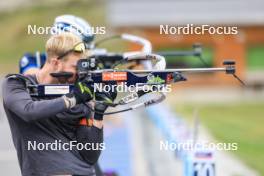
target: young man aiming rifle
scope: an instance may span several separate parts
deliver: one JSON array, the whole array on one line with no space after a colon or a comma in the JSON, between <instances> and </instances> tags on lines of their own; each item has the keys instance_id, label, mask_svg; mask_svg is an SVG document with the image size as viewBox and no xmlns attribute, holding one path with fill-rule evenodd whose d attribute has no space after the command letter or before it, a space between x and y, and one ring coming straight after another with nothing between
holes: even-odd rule
<instances>
[{"instance_id":1,"label":"young man aiming rifle","mask_svg":"<svg viewBox=\"0 0 264 176\"><path fill-rule=\"evenodd\" d=\"M77 80L76 70L77 62L83 55L85 51L85 46L77 36L70 33L62 33L53 36L47 41L46 46L47 59L42 69L35 75L30 75L26 76L20 75L15 75L7 76L3 83L3 103L11 129L13 141L16 149L21 170L23 176L27 176L36 175L40 176L49 175L95 175L94 166L100 154L101 149L91 150L86 150L86 148L78 150L77 146L68 147L74 140L82 144L89 143L103 143L103 114L108 106L95 104L96 113L94 114L93 123L89 126L80 126L80 121L85 117L92 117L88 107L83 104L97 97L97 93L94 94L92 87L87 85L84 81ZM28 81L37 84L48 84L75 83L75 87L73 91L61 97L50 99L46 97L31 97L28 91L27 84ZM74 75L67 79L59 79L51 75L51 73L62 73L69 72ZM115 99L115 95L102 92L105 96L112 100ZM52 148L50 144L59 143L62 147ZM30 147L33 143L46 147L36 148Z\"/></svg>"}]
</instances>

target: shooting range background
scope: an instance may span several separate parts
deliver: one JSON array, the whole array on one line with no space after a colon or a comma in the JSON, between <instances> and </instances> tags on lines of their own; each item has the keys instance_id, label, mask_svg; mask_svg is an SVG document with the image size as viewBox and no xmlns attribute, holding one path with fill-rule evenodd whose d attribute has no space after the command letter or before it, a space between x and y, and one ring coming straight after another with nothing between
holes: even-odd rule
<instances>
[{"instance_id":1,"label":"shooting range background","mask_svg":"<svg viewBox=\"0 0 264 176\"><path fill-rule=\"evenodd\" d=\"M56 16L67 13L77 15L85 18L94 26L106 25L106 35L98 35L98 39L115 33L126 32L145 37L151 41L155 50L190 49L193 43L199 42L204 45L206 58L212 66L219 66L224 58L234 58L238 63L238 74L250 85L245 88L239 87L235 80L223 74L189 76L189 82L182 84L176 84L173 91L162 106L166 108L166 113L159 113L162 109L159 105L149 109L123 114L107 119L105 135L107 150L103 152L100 162L104 170L117 172L121 175L183 175L183 162L179 157L175 157L175 153L168 151L159 151L159 141L168 139L166 132L161 128L158 120L170 118L182 123L169 130L165 128L170 133L173 128L177 134L185 130L190 132L192 128L194 112L198 111L201 127L199 135L203 139L211 141L232 142L238 142L239 147L238 151L218 153L216 162L218 175L264 175L264 166L263 142L264 132L263 126L264 87L264 27L263 2L255 0L251 1L245 0L237 2L233 1L202 2L198 1L181 2L177 1L122 1L118 0L112 1L43 1L21 0L0 1L0 32L1 36L0 55L0 71L1 77L8 73L18 71L18 61L25 52L43 51L44 46L47 36L26 35L28 24L43 26L50 26ZM199 24L203 23L217 25L238 25L241 33L237 36L216 36L174 35L160 36L158 28L160 24L183 25L188 23ZM0 169L1 175L19 176L16 154L11 139L9 126L0 102ZM138 49L138 46L118 41L114 41L102 45L113 51L121 51ZM197 66L197 58L188 58L189 62L185 63L183 58L170 58L169 63L175 67L174 60L178 65Z\"/></svg>"}]
</instances>

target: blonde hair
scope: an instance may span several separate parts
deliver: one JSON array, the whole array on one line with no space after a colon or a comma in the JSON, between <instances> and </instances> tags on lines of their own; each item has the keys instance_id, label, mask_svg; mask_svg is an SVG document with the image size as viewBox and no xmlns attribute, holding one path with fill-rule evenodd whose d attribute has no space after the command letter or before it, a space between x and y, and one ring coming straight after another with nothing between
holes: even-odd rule
<instances>
[{"instance_id":1,"label":"blonde hair","mask_svg":"<svg viewBox=\"0 0 264 176\"><path fill-rule=\"evenodd\" d=\"M48 63L52 57L58 57L58 56L63 54L69 50L73 49L74 46L79 43L82 42L80 38L77 36L73 34L68 32L64 32L56 35L51 36L46 43L46 47L47 59ZM65 60L68 58L66 57L61 58Z\"/></svg>"}]
</instances>

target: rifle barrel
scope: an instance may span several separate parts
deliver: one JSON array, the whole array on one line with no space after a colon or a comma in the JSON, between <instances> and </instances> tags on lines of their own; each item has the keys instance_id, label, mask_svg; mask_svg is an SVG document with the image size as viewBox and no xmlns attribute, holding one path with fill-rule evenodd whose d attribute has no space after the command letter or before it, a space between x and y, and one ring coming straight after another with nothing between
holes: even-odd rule
<instances>
[{"instance_id":1,"label":"rifle barrel","mask_svg":"<svg viewBox=\"0 0 264 176\"><path fill-rule=\"evenodd\" d=\"M208 72L223 72L227 70L225 67L220 67L218 68L190 68L174 69L157 70L150 69L148 70L115 70L109 69L99 70L91 71L91 73L95 73L110 72L126 72L139 73L143 73L160 72L170 72L191 73Z\"/></svg>"}]
</instances>

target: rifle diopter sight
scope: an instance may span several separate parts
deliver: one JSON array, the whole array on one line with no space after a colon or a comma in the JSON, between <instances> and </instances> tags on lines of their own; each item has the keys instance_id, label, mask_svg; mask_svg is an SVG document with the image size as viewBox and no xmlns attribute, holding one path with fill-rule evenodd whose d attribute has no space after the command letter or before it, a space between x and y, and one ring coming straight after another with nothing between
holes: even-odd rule
<instances>
[{"instance_id":1,"label":"rifle diopter sight","mask_svg":"<svg viewBox=\"0 0 264 176\"><path fill-rule=\"evenodd\" d=\"M226 74L232 74L234 77L236 79L243 85L245 86L246 84L236 75L236 71L235 64L236 64L235 61L231 60L225 60L223 63L224 66L226 66Z\"/></svg>"},{"instance_id":2,"label":"rifle diopter sight","mask_svg":"<svg viewBox=\"0 0 264 176\"><path fill-rule=\"evenodd\" d=\"M235 74L235 61L231 60L225 60L223 63L224 66L226 66L226 74Z\"/></svg>"}]
</instances>

